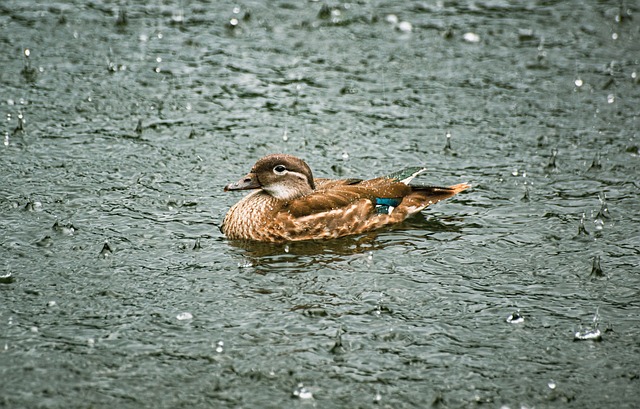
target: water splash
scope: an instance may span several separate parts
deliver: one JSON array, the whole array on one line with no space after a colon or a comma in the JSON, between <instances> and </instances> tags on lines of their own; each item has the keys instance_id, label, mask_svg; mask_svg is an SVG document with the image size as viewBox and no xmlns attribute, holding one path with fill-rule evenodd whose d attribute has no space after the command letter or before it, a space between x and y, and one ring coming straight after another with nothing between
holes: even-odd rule
<instances>
[{"instance_id":1,"label":"water splash","mask_svg":"<svg viewBox=\"0 0 640 409\"><path fill-rule=\"evenodd\" d=\"M448 132L445 135L445 145L443 150L445 154L447 154L453 156L457 156L457 152L453 150L451 141L452 139L452 135L450 131L446 131Z\"/></svg>"},{"instance_id":2,"label":"water splash","mask_svg":"<svg viewBox=\"0 0 640 409\"><path fill-rule=\"evenodd\" d=\"M609 214L608 206L606 200L606 195L602 192L599 196L599 200L601 203L601 207L598 213L597 217L603 219L610 219L611 217L610 212Z\"/></svg>"},{"instance_id":3,"label":"water splash","mask_svg":"<svg viewBox=\"0 0 640 409\"><path fill-rule=\"evenodd\" d=\"M588 170L589 171L593 171L602 169L601 159L600 152L596 152L596 154L595 154L591 165Z\"/></svg>"},{"instance_id":4,"label":"water splash","mask_svg":"<svg viewBox=\"0 0 640 409\"><path fill-rule=\"evenodd\" d=\"M524 316L520 314L519 310L512 313L507 317L506 321L507 323L516 324L523 323L525 320Z\"/></svg>"},{"instance_id":5,"label":"water splash","mask_svg":"<svg viewBox=\"0 0 640 409\"><path fill-rule=\"evenodd\" d=\"M10 271L8 273L1 275L0 276L0 284L10 284L14 282L15 280L15 278Z\"/></svg>"},{"instance_id":6,"label":"water splash","mask_svg":"<svg viewBox=\"0 0 640 409\"><path fill-rule=\"evenodd\" d=\"M574 333L574 340L579 341L586 340L590 340L598 342L602 340L602 335L601 331L597 328L582 328Z\"/></svg>"},{"instance_id":7,"label":"water splash","mask_svg":"<svg viewBox=\"0 0 640 409\"><path fill-rule=\"evenodd\" d=\"M579 223L578 232L578 236L589 236L589 232L587 231L585 225L586 215L587 214L583 213Z\"/></svg>"},{"instance_id":8,"label":"water splash","mask_svg":"<svg viewBox=\"0 0 640 409\"><path fill-rule=\"evenodd\" d=\"M113 251L108 242L105 242L99 254L99 257L103 258L107 258L113 254Z\"/></svg>"},{"instance_id":9,"label":"water splash","mask_svg":"<svg viewBox=\"0 0 640 409\"><path fill-rule=\"evenodd\" d=\"M605 275L601 267L601 262L600 264L601 259L600 256L595 256L593 259L591 272L589 276L592 280L600 278L605 277Z\"/></svg>"},{"instance_id":10,"label":"water splash","mask_svg":"<svg viewBox=\"0 0 640 409\"><path fill-rule=\"evenodd\" d=\"M549 161L546 167L551 170L557 170L557 159L558 151L555 147L551 152L551 157L550 155Z\"/></svg>"},{"instance_id":11,"label":"water splash","mask_svg":"<svg viewBox=\"0 0 640 409\"><path fill-rule=\"evenodd\" d=\"M590 340L596 342L602 341L602 334L598 327L599 325L599 312L597 309L592 320L593 324L592 326L581 327L579 330L574 333L574 341Z\"/></svg>"},{"instance_id":12,"label":"water splash","mask_svg":"<svg viewBox=\"0 0 640 409\"><path fill-rule=\"evenodd\" d=\"M37 69L31 66L30 55L31 57L31 50L26 47L23 52L25 58L24 63L23 69L22 69L21 73L23 77L27 82L32 83L36 81L38 73Z\"/></svg>"},{"instance_id":13,"label":"water splash","mask_svg":"<svg viewBox=\"0 0 640 409\"><path fill-rule=\"evenodd\" d=\"M180 321L189 320L193 319L193 315L191 313L187 312L182 312L178 314L177 313L176 319Z\"/></svg>"},{"instance_id":14,"label":"water splash","mask_svg":"<svg viewBox=\"0 0 640 409\"><path fill-rule=\"evenodd\" d=\"M465 41L471 43L476 43L480 42L480 36L477 34L472 32L468 32L463 35L464 42Z\"/></svg>"},{"instance_id":15,"label":"water splash","mask_svg":"<svg viewBox=\"0 0 640 409\"><path fill-rule=\"evenodd\" d=\"M298 383L298 384L292 393L294 397L296 397L300 399L312 399L313 397L312 392L305 387L304 387L303 383Z\"/></svg>"}]
</instances>

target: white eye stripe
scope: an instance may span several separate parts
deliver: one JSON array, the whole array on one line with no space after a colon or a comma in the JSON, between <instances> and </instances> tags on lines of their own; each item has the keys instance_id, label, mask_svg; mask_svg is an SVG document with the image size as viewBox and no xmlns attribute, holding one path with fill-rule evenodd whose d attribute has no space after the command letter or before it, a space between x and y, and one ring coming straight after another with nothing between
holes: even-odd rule
<instances>
[{"instance_id":1,"label":"white eye stripe","mask_svg":"<svg viewBox=\"0 0 640 409\"><path fill-rule=\"evenodd\" d=\"M278 175L282 175L286 173L287 171L286 167L283 165L277 165L273 168L273 172Z\"/></svg>"}]
</instances>

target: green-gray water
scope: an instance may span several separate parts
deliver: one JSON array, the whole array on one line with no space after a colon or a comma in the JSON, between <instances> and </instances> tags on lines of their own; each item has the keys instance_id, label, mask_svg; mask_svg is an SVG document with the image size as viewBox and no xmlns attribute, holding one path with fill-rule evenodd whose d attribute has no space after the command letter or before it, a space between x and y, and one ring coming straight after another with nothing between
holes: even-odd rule
<instances>
[{"instance_id":1,"label":"green-gray water","mask_svg":"<svg viewBox=\"0 0 640 409\"><path fill-rule=\"evenodd\" d=\"M640 405L640 214L639 210L640 10L632 1L441 1L273 2L139 1L48 2L5 0L0 5L0 103L3 121L0 166L0 406L10 408L311 408L632 408ZM446 185L469 181L474 187L396 228L328 242L285 245L241 245L227 241L217 229L226 211L242 195L222 192L222 186L243 176L260 156L281 151L304 157L318 177L374 177L407 166L425 165L430 169L418 182Z\"/></svg>"}]
</instances>

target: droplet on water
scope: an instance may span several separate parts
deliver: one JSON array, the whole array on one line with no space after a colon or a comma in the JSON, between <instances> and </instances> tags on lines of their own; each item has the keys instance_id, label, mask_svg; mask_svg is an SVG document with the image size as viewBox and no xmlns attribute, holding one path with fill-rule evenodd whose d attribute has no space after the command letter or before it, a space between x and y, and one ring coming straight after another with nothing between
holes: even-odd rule
<instances>
[{"instance_id":1,"label":"droplet on water","mask_svg":"<svg viewBox=\"0 0 640 409\"><path fill-rule=\"evenodd\" d=\"M480 36L477 34L472 32L468 32L463 35L463 39L468 42L473 43L478 43L480 40Z\"/></svg>"},{"instance_id":2,"label":"droplet on water","mask_svg":"<svg viewBox=\"0 0 640 409\"><path fill-rule=\"evenodd\" d=\"M102 249L99 254L100 257L105 258L110 257L108 256L112 255L113 251L108 243L109 242L105 242Z\"/></svg>"},{"instance_id":3,"label":"droplet on water","mask_svg":"<svg viewBox=\"0 0 640 409\"><path fill-rule=\"evenodd\" d=\"M592 265L592 269L590 274L589 277L593 279L596 278L601 278L605 276L600 264L600 256L595 256L593 259Z\"/></svg>"},{"instance_id":4,"label":"droplet on water","mask_svg":"<svg viewBox=\"0 0 640 409\"><path fill-rule=\"evenodd\" d=\"M413 28L411 23L406 21L403 21L398 24L397 29L402 32L407 33L408 33L412 32Z\"/></svg>"},{"instance_id":5,"label":"droplet on water","mask_svg":"<svg viewBox=\"0 0 640 409\"><path fill-rule=\"evenodd\" d=\"M602 341L602 335L599 329L586 328L578 331L574 334L574 340L579 341L583 340Z\"/></svg>"},{"instance_id":6,"label":"droplet on water","mask_svg":"<svg viewBox=\"0 0 640 409\"><path fill-rule=\"evenodd\" d=\"M607 102L610 104L615 102L615 95L613 94L609 94L607 97Z\"/></svg>"},{"instance_id":7,"label":"droplet on water","mask_svg":"<svg viewBox=\"0 0 640 409\"><path fill-rule=\"evenodd\" d=\"M586 217L585 213L583 213L579 223L578 234L578 236L588 236L589 234L587 230L586 231L585 222Z\"/></svg>"},{"instance_id":8,"label":"droplet on water","mask_svg":"<svg viewBox=\"0 0 640 409\"><path fill-rule=\"evenodd\" d=\"M558 386L557 385L555 381L551 380L548 383L548 387L553 390L554 389Z\"/></svg>"},{"instance_id":9,"label":"droplet on water","mask_svg":"<svg viewBox=\"0 0 640 409\"><path fill-rule=\"evenodd\" d=\"M507 317L506 322L509 323L516 324L525 322L524 321L524 316L521 315L519 311L515 311L517 312L514 312Z\"/></svg>"},{"instance_id":10,"label":"droplet on water","mask_svg":"<svg viewBox=\"0 0 640 409\"><path fill-rule=\"evenodd\" d=\"M312 392L307 389L307 387L306 389L302 383L299 383L293 392L293 396L302 399L309 399L313 398Z\"/></svg>"},{"instance_id":11,"label":"droplet on water","mask_svg":"<svg viewBox=\"0 0 640 409\"><path fill-rule=\"evenodd\" d=\"M176 318L181 321L185 320L189 320L193 318L193 316L191 313L187 312L182 312L177 315Z\"/></svg>"},{"instance_id":12,"label":"droplet on water","mask_svg":"<svg viewBox=\"0 0 640 409\"><path fill-rule=\"evenodd\" d=\"M386 22L394 25L398 23L399 20L397 16L393 14L390 14L385 17Z\"/></svg>"},{"instance_id":13,"label":"droplet on water","mask_svg":"<svg viewBox=\"0 0 640 409\"><path fill-rule=\"evenodd\" d=\"M583 80L579 78L577 78L574 82L575 86L577 87L581 87L583 84Z\"/></svg>"}]
</instances>

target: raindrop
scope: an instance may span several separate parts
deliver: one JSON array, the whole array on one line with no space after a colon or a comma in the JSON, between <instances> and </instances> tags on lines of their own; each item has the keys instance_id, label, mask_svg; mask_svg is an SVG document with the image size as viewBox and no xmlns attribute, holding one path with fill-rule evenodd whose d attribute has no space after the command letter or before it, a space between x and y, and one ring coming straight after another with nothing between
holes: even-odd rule
<instances>
[{"instance_id":1,"label":"raindrop","mask_svg":"<svg viewBox=\"0 0 640 409\"><path fill-rule=\"evenodd\" d=\"M105 258L110 257L108 256L112 255L113 251L110 246L108 242L105 242L102 249L99 254L100 257Z\"/></svg>"},{"instance_id":2,"label":"raindrop","mask_svg":"<svg viewBox=\"0 0 640 409\"><path fill-rule=\"evenodd\" d=\"M612 33L612 38L613 40L617 40L618 38L618 33L614 33L616 32Z\"/></svg>"},{"instance_id":3,"label":"raindrop","mask_svg":"<svg viewBox=\"0 0 640 409\"><path fill-rule=\"evenodd\" d=\"M0 284L10 284L14 282L15 280L15 279L10 271L8 273L1 275L0 276Z\"/></svg>"},{"instance_id":4,"label":"raindrop","mask_svg":"<svg viewBox=\"0 0 640 409\"><path fill-rule=\"evenodd\" d=\"M346 160L345 161L349 159L349 153L345 151L346 152L343 152L341 156L342 160Z\"/></svg>"},{"instance_id":5,"label":"raindrop","mask_svg":"<svg viewBox=\"0 0 640 409\"><path fill-rule=\"evenodd\" d=\"M478 43L480 40L480 36L477 34L472 32L468 32L463 35L463 39L468 42L473 43Z\"/></svg>"},{"instance_id":6,"label":"raindrop","mask_svg":"<svg viewBox=\"0 0 640 409\"><path fill-rule=\"evenodd\" d=\"M452 152L451 139L451 132L447 131L446 136L444 151L447 152Z\"/></svg>"},{"instance_id":7,"label":"raindrop","mask_svg":"<svg viewBox=\"0 0 640 409\"><path fill-rule=\"evenodd\" d=\"M374 403L378 404L382 399L381 393L377 392L374 398Z\"/></svg>"},{"instance_id":8,"label":"raindrop","mask_svg":"<svg viewBox=\"0 0 640 409\"><path fill-rule=\"evenodd\" d=\"M385 21L390 24L394 24L392 25L398 24L399 20L397 16L394 14L390 14L385 17Z\"/></svg>"},{"instance_id":9,"label":"raindrop","mask_svg":"<svg viewBox=\"0 0 640 409\"><path fill-rule=\"evenodd\" d=\"M238 263L238 267L241 268L249 268L253 267L253 263L250 260L246 259Z\"/></svg>"},{"instance_id":10,"label":"raindrop","mask_svg":"<svg viewBox=\"0 0 640 409\"><path fill-rule=\"evenodd\" d=\"M596 218L594 221L594 226L595 230L600 231L604 229L604 221L600 218Z\"/></svg>"},{"instance_id":11,"label":"raindrop","mask_svg":"<svg viewBox=\"0 0 640 409\"><path fill-rule=\"evenodd\" d=\"M529 187L525 185L525 192L522 198L522 201L527 202L531 201L530 200L530 191Z\"/></svg>"},{"instance_id":12,"label":"raindrop","mask_svg":"<svg viewBox=\"0 0 640 409\"><path fill-rule=\"evenodd\" d=\"M120 8L118 12L118 16L116 20L116 26L123 27L127 25L128 24L128 20L126 8L122 7L123 8Z\"/></svg>"},{"instance_id":13,"label":"raindrop","mask_svg":"<svg viewBox=\"0 0 640 409\"><path fill-rule=\"evenodd\" d=\"M591 272L589 276L591 279L595 279L604 277L605 275L600 265L600 256L595 256L593 259L592 268Z\"/></svg>"},{"instance_id":14,"label":"raindrop","mask_svg":"<svg viewBox=\"0 0 640 409\"><path fill-rule=\"evenodd\" d=\"M284 251L285 253L289 253L290 249L289 245L287 243L284 247Z\"/></svg>"},{"instance_id":15,"label":"raindrop","mask_svg":"<svg viewBox=\"0 0 640 409\"><path fill-rule=\"evenodd\" d=\"M87 345L90 347L94 347L95 345L95 340L94 338L91 338L87 339Z\"/></svg>"},{"instance_id":16,"label":"raindrop","mask_svg":"<svg viewBox=\"0 0 640 409\"><path fill-rule=\"evenodd\" d=\"M30 55L30 49L29 48L23 50L25 58L24 62L24 66L21 72L24 79L28 82L34 82L37 78L38 70L32 67L31 68Z\"/></svg>"},{"instance_id":17,"label":"raindrop","mask_svg":"<svg viewBox=\"0 0 640 409\"><path fill-rule=\"evenodd\" d=\"M4 146L8 146L10 142L9 141L9 133L7 132L5 132L5 134L3 142Z\"/></svg>"},{"instance_id":18,"label":"raindrop","mask_svg":"<svg viewBox=\"0 0 640 409\"><path fill-rule=\"evenodd\" d=\"M325 3L326 4L323 4L319 12L318 13L317 17L321 19L327 19L331 17L332 11L330 7Z\"/></svg>"},{"instance_id":19,"label":"raindrop","mask_svg":"<svg viewBox=\"0 0 640 409\"><path fill-rule=\"evenodd\" d=\"M52 236L47 235L37 242L36 243L37 246L42 247L50 247L53 245L53 241L51 237Z\"/></svg>"},{"instance_id":20,"label":"raindrop","mask_svg":"<svg viewBox=\"0 0 640 409\"><path fill-rule=\"evenodd\" d=\"M75 234L76 228L70 223L59 223L56 219L53 226L52 225L52 230L58 233L59 233L70 236Z\"/></svg>"},{"instance_id":21,"label":"raindrop","mask_svg":"<svg viewBox=\"0 0 640 409\"><path fill-rule=\"evenodd\" d=\"M589 170L597 170L602 168L601 162L600 159L600 153L598 152L595 153L594 158L590 167Z\"/></svg>"},{"instance_id":22,"label":"raindrop","mask_svg":"<svg viewBox=\"0 0 640 409\"><path fill-rule=\"evenodd\" d=\"M142 119L139 119L136 126L135 131L137 134L141 134L143 130Z\"/></svg>"},{"instance_id":23,"label":"raindrop","mask_svg":"<svg viewBox=\"0 0 640 409\"><path fill-rule=\"evenodd\" d=\"M557 385L555 381L554 380L550 380L547 385L548 385L549 388L553 390L554 389L558 386Z\"/></svg>"},{"instance_id":24,"label":"raindrop","mask_svg":"<svg viewBox=\"0 0 640 409\"><path fill-rule=\"evenodd\" d=\"M582 79L578 78L576 79L575 79L574 83L576 87L580 87L584 84Z\"/></svg>"},{"instance_id":25,"label":"raindrop","mask_svg":"<svg viewBox=\"0 0 640 409\"><path fill-rule=\"evenodd\" d=\"M195 241L194 245L192 249L195 250L200 250L201 248L201 242L199 236Z\"/></svg>"},{"instance_id":26,"label":"raindrop","mask_svg":"<svg viewBox=\"0 0 640 409\"><path fill-rule=\"evenodd\" d=\"M506 321L507 323L516 324L523 323L525 319L523 315L521 315L519 311L517 311L512 313L507 317Z\"/></svg>"},{"instance_id":27,"label":"raindrop","mask_svg":"<svg viewBox=\"0 0 640 409\"><path fill-rule=\"evenodd\" d=\"M342 335L343 331L342 329L338 329L336 335L336 337L335 342L333 346L330 350L331 353L336 354L344 353L346 351L345 350L342 343Z\"/></svg>"},{"instance_id":28,"label":"raindrop","mask_svg":"<svg viewBox=\"0 0 640 409\"><path fill-rule=\"evenodd\" d=\"M289 138L288 135L288 131L287 126L285 126L284 131L282 137L283 141L287 142Z\"/></svg>"},{"instance_id":29,"label":"raindrop","mask_svg":"<svg viewBox=\"0 0 640 409\"><path fill-rule=\"evenodd\" d=\"M57 305L57 302L54 300L52 300L48 302L47 305L49 307L53 307Z\"/></svg>"},{"instance_id":30,"label":"raindrop","mask_svg":"<svg viewBox=\"0 0 640 409\"><path fill-rule=\"evenodd\" d=\"M407 33L408 33L412 32L413 28L411 23L406 21L402 21L397 25L397 29L402 32Z\"/></svg>"},{"instance_id":31,"label":"raindrop","mask_svg":"<svg viewBox=\"0 0 640 409\"><path fill-rule=\"evenodd\" d=\"M313 397L312 393L308 389L304 387L303 383L299 383L293 392L293 396L302 399L312 399Z\"/></svg>"},{"instance_id":32,"label":"raindrop","mask_svg":"<svg viewBox=\"0 0 640 409\"><path fill-rule=\"evenodd\" d=\"M550 169L557 169L557 163L556 161L558 152L556 148L552 149L551 156L547 165L547 168Z\"/></svg>"},{"instance_id":33,"label":"raindrop","mask_svg":"<svg viewBox=\"0 0 640 409\"><path fill-rule=\"evenodd\" d=\"M589 340L595 341L597 342L602 341L602 335L599 329L595 328L585 328L581 329L574 334L574 341Z\"/></svg>"},{"instance_id":34,"label":"raindrop","mask_svg":"<svg viewBox=\"0 0 640 409\"><path fill-rule=\"evenodd\" d=\"M606 202L606 197L604 193L603 193L599 195L599 200L601 203L601 207L598 213L597 218L606 219L610 219L611 217L610 212L609 214L608 206Z\"/></svg>"},{"instance_id":35,"label":"raindrop","mask_svg":"<svg viewBox=\"0 0 640 409\"><path fill-rule=\"evenodd\" d=\"M613 94L609 94L607 97L607 101L610 105L611 104L615 102L615 95Z\"/></svg>"},{"instance_id":36,"label":"raindrop","mask_svg":"<svg viewBox=\"0 0 640 409\"><path fill-rule=\"evenodd\" d=\"M585 220L586 216L585 213L583 213L579 223L578 234L578 236L588 236L589 234L585 226Z\"/></svg>"},{"instance_id":37,"label":"raindrop","mask_svg":"<svg viewBox=\"0 0 640 409\"><path fill-rule=\"evenodd\" d=\"M224 342L220 340L220 341L217 342L216 345L215 349L217 353L221 353L223 352Z\"/></svg>"},{"instance_id":38,"label":"raindrop","mask_svg":"<svg viewBox=\"0 0 640 409\"><path fill-rule=\"evenodd\" d=\"M231 27L235 27L239 24L239 20L236 18L231 18L229 22L229 24Z\"/></svg>"},{"instance_id":39,"label":"raindrop","mask_svg":"<svg viewBox=\"0 0 640 409\"><path fill-rule=\"evenodd\" d=\"M176 319L182 321L186 320L190 320L194 317L193 316L191 313L187 312L182 312L178 314L177 313Z\"/></svg>"}]
</instances>

